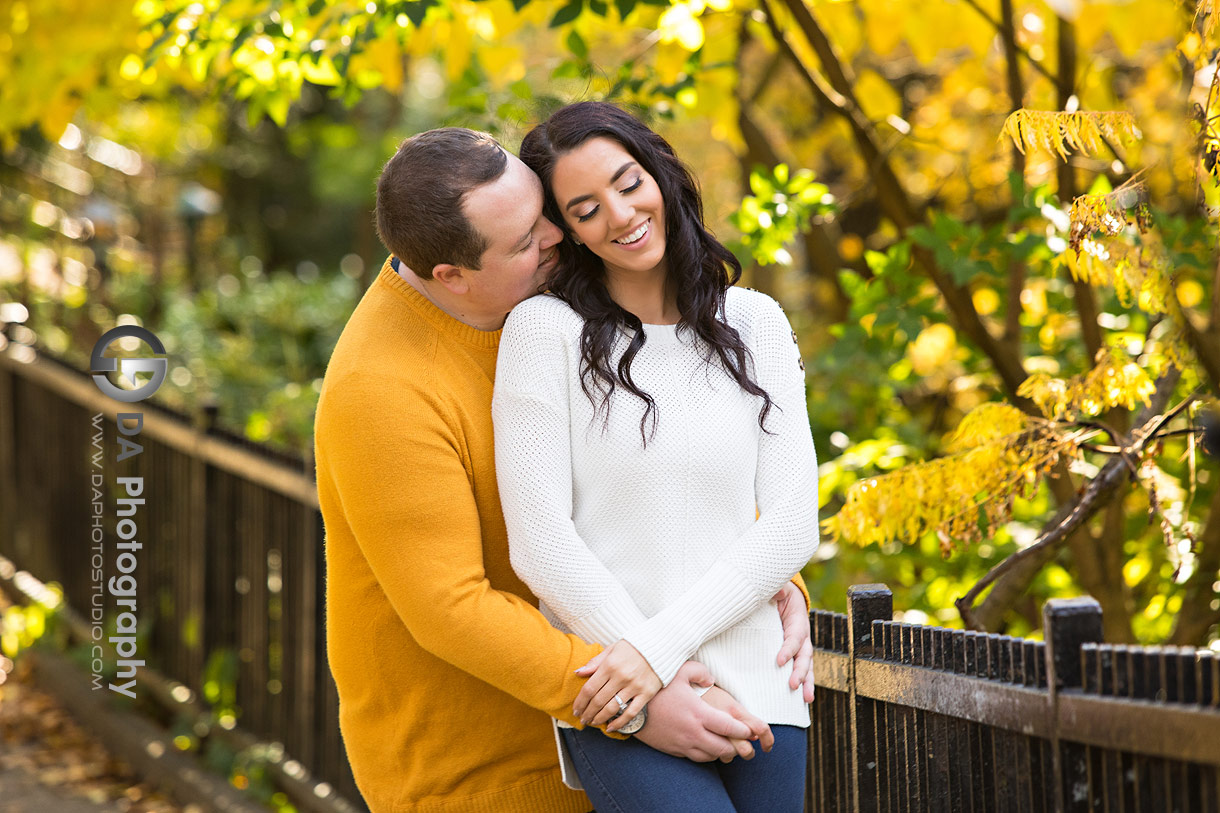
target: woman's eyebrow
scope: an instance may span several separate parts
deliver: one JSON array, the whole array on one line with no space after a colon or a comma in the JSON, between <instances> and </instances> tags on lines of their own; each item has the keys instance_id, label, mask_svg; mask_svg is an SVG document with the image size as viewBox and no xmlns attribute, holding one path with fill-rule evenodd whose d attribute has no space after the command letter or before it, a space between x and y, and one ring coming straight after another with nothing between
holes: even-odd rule
<instances>
[{"instance_id":1,"label":"woman's eyebrow","mask_svg":"<svg viewBox=\"0 0 1220 813\"><path fill-rule=\"evenodd\" d=\"M623 165L614 173L610 179L611 184L615 183L623 174L637 164L633 161L629 161ZM569 209L578 204L594 197L591 193L573 198L566 204L565 209Z\"/></svg>"}]
</instances>

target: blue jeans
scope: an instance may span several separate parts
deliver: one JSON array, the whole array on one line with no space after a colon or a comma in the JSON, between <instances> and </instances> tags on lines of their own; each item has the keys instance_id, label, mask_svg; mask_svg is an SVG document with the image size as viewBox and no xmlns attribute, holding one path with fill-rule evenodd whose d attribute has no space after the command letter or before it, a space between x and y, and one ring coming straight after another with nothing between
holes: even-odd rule
<instances>
[{"instance_id":1,"label":"blue jeans","mask_svg":"<svg viewBox=\"0 0 1220 813\"><path fill-rule=\"evenodd\" d=\"M586 792L599 813L760 813L799 813L803 810L807 761L807 729L792 726L772 725L775 743L771 753L764 753L755 743L755 757L749 761L736 757L729 765L720 762L700 763L664 754L633 738L615 741L591 726L581 730L561 729Z\"/></svg>"}]
</instances>

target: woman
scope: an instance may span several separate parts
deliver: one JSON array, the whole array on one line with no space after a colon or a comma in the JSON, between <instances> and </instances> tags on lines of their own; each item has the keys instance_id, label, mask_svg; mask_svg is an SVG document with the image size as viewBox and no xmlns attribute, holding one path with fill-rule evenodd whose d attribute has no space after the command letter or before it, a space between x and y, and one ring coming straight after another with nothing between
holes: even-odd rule
<instances>
[{"instance_id":1,"label":"woman","mask_svg":"<svg viewBox=\"0 0 1220 813\"><path fill-rule=\"evenodd\" d=\"M805 404L803 367L788 322L773 299L734 287L741 265L705 228L697 184L665 140L613 104L581 103L563 108L525 137L520 158L543 179L546 215L566 233L550 294L525 301L511 313L502 334L493 407L498 478L514 567L556 625L608 647L576 704L582 722L630 731L648 701L689 658L706 663L722 688L771 725L776 739L771 753L729 763L696 764L654 751L638 741L612 739L591 728L561 732L585 788L599 810L796 811L802 806L808 708L773 658L783 639L779 617L767 600L808 561L817 545L816 463Z\"/></svg>"}]
</instances>

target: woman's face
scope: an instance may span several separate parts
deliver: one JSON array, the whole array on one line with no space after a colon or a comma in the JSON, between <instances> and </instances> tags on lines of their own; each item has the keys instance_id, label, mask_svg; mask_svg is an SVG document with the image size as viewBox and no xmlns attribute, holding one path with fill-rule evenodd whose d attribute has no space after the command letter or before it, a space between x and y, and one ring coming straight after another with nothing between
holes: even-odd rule
<instances>
[{"instance_id":1,"label":"woman's face","mask_svg":"<svg viewBox=\"0 0 1220 813\"><path fill-rule=\"evenodd\" d=\"M573 234L604 262L608 271L622 273L650 272L663 264L666 247L664 201L655 179L617 142L607 137L596 137L559 156L552 177L552 191L565 220Z\"/></svg>"}]
</instances>

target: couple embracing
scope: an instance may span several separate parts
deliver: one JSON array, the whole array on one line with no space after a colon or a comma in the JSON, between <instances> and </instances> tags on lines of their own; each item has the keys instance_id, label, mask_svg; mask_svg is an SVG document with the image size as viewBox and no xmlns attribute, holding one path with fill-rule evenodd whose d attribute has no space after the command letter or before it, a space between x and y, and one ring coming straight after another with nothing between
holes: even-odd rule
<instances>
[{"instance_id":1,"label":"couple embracing","mask_svg":"<svg viewBox=\"0 0 1220 813\"><path fill-rule=\"evenodd\" d=\"M697 183L664 139L612 104L588 102L562 108L525 136L518 160L485 134L451 127L408 138L385 167L378 185L376 224L391 255L345 327L326 373L316 420L317 479L326 530L328 655L339 693L341 729L356 782L373 812L793 811L802 810L812 679L806 594L798 573L817 547L817 476L799 352L783 311L767 296L735 287L741 266L705 227Z\"/></svg>"}]
</instances>

